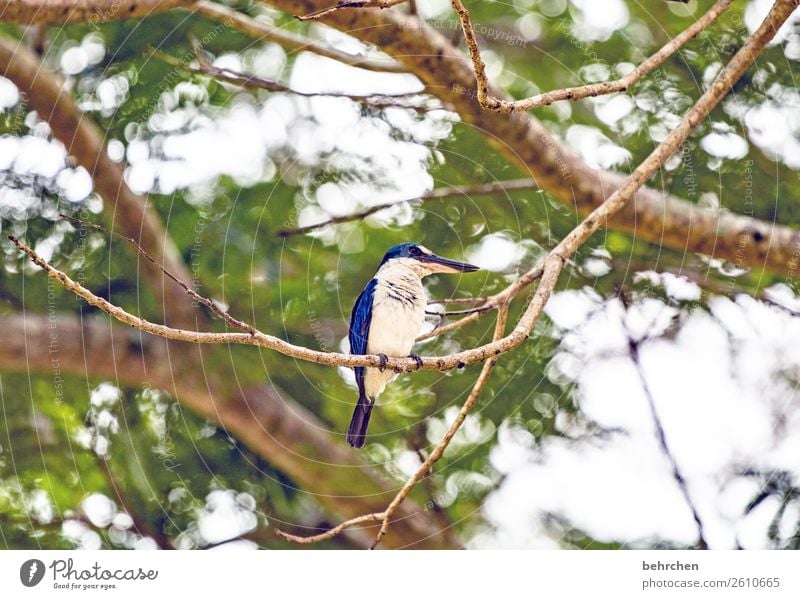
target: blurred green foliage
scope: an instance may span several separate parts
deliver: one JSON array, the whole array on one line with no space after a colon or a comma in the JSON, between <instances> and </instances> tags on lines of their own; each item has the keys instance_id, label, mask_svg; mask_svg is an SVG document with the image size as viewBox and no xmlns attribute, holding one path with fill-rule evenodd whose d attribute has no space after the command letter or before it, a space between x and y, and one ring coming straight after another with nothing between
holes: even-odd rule
<instances>
[{"instance_id":1,"label":"blurred green foliage","mask_svg":"<svg viewBox=\"0 0 800 599\"><path fill-rule=\"evenodd\" d=\"M114 382L67 378L63 402L57 402L50 373L3 373L0 382L0 546L15 548L87 546L126 547L138 542L129 526L88 523L80 504L98 492L178 546L201 543L192 535L211 491L233 490L263 526L266 518L302 522L310 501L295 492L293 483L218 427L193 414L159 390L123 388L97 405L91 400ZM544 193L528 191L425 204L404 224L369 221L341 226L320 236L280 237L276 234L311 204L322 181L370 180L370 172L332 168L324 155L314 164L301 164L291 152L270 154L278 169L265 180L244 184L227 175L201 184L204 200L196 202L197 188L150 196L192 272L199 273L201 292L228 305L231 313L292 342L317 349L340 350L351 305L387 247L406 240L419 240L443 255L462 257L488 234L502 233L525 249L515 270L522 271L576 223L576 214ZM77 100L87 101L108 78L125 77L128 91L113 111L87 110L111 140L151 142L158 135L147 126L156 106L214 119L243 98L259 106L271 96L265 92L240 91L179 69L152 56L153 48L177 57L190 55L189 34L202 38L217 24L176 10L146 19L48 29L48 62L58 68L63 49L99 34L106 49L102 61L68 77ZM558 333L544 320L526 345L501 359L476 411L483 433L446 453L429 487L415 491L421 503L440 496L441 513L465 533L481 526L481 501L497 482L489 458L498 426L512 421L540 438L560 434L556 416L575 412L570 385L551 381L546 368L558 344ZM485 35L480 44L503 64L502 83L515 96L580 83L594 55L613 72L617 64L636 62L691 22L672 13L667 2L629 3L630 23L600 43L577 42L572 33L576 8L546 18L538 2L471 2L472 19L486 27L514 33L519 17L533 13L542 29L538 39L515 45ZM631 92L649 108L634 111L635 123L610 125L599 120L590 101L544 108L536 115L560 137L578 125L595 128L631 155L615 168L625 173L654 148L653 129L664 125L664 111L679 114L697 97L706 70L727 59L744 40L739 2L708 31ZM123 242L92 233L88 252L77 252L76 232L55 223L55 209L79 212L83 205L67 202L51 186L40 207L25 217L3 217L2 228L35 242L58 236L52 263L68 271L82 270L89 288L140 315L158 320L160 311L136 275L137 258ZM477 371L467 369L445 374L429 372L403 376L390 387L372 425L368 458L381 464L426 443L425 419L439 419L466 397ZM684 198L701 201L688 187L715 192L719 204L734 211L743 209L742 161L753 160L754 184L768 197L790 198L789 182L775 183L776 163L752 144L743 160L715 160L699 147L698 139L720 123L741 134L742 124L720 107L688 142L682 160L652 183ZM267 380L318 415L335 431L346 430L355 391L340 372L253 348L231 347L219 359L233 365L241 386ZM630 277L638 270L702 266L700 259L604 230L583 250L562 282L562 289L589 286L608 297L620 286L638 292ZM456 121L445 139L427 143L442 159L429 158L426 167L438 187L515 179L521 174L491 147L480 132ZM0 273L0 313L46 313L47 281L5 245L5 267ZM768 97L771 84L795 87L778 45L759 58L760 79L736 89L736 101L755 105ZM439 298L484 295L504 287L513 271L429 280L429 295ZM422 346L421 353L438 354L488 341L493 318L485 317L475 324ZM755 216L784 223L796 222L797 202L758 201L752 207ZM216 55L260 47L239 33L226 28L205 49ZM4 136L31 134L20 105L1 114L0 127ZM610 271L598 278L580 265L596 249L608 250ZM56 287L54 298L60 312L90 315L93 311ZM749 292L772 281L772 275L759 272L736 277L735 285ZM570 547L609 547L573 530L562 542ZM188 82L205 89L205 95L182 94L175 89ZM710 282L724 285L731 281L722 268L710 272ZM309 28L282 14L277 22L304 33ZM63 536L64 521L78 523L78 534ZM295 58L288 56L280 76L288 80ZM264 536L262 546L285 546L273 537ZM350 237L359 239L357 252L345 248ZM393 129L394 138L413 142L407 133ZM383 119L383 113L364 111L361 117ZM389 467L388 475L402 481L403 475ZM448 12L437 24L454 22Z\"/></svg>"}]
</instances>

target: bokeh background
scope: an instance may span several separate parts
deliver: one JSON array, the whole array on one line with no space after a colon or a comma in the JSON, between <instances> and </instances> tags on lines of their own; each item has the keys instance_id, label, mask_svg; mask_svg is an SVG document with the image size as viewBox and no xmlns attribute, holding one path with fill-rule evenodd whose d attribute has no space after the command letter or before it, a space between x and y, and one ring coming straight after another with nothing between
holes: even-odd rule
<instances>
[{"instance_id":1,"label":"bokeh background","mask_svg":"<svg viewBox=\"0 0 800 599\"><path fill-rule=\"evenodd\" d=\"M114 323L49 280L4 239L13 233L97 294L143 317L163 322L164 308L142 279L142 257L120 238L63 221L59 212L108 225L109 206L97 195L92 175L74 161L11 79L0 78L0 212L2 227L0 390L0 548L288 548L273 531L311 532L386 503L443 434L478 374L477 368L403 375L383 394L362 454L343 443L356 395L351 371L304 363L253 346L181 348ZM489 136L426 94L415 75L369 71L253 38L187 10L175 10L135 19L33 28L2 25L3 39L22 48L37 46L44 68L57 73L76 106L102 130L108 156L121 167L130 190L147 197L176 245L197 290L263 331L315 349L346 352L349 310L388 246L419 241L439 254L481 265L479 274L427 279L431 299L497 293L579 222L575 211L536 187L400 205L364 218L284 238L279 231L442 189L531 178L495 149ZM800 544L800 356L796 279L648 242L604 228L574 257L530 340L499 360L487 389L443 459L410 497L433 536L418 544L401 532L394 545L484 548L687 548L704 539L711 548L797 548ZM706 207L796 226L800 199L800 91L795 75L800 53L798 19L785 26L747 75L650 185ZM711 2L517 0L468 3L491 79L517 97L573 84L613 79L693 22ZM767 13L770 0L736 1L720 20L628 93L539 108L536 117L591 167L627 173L649 154ZM373 106L349 99L239 88L164 60L192 56L191 36L201 39L213 65L266 78L307 93L408 94L405 107ZM344 52L384 60L378 51L319 23L303 23L264 4L233 3L231 9ZM440 355L480 345L492 337L493 316L419 345L419 354ZM415 10L435 29L463 47L457 18L446 0L416 0ZM362 547L366 537L356 530L314 548ZM206 330L225 330L199 307L196 324Z\"/></svg>"}]
</instances>

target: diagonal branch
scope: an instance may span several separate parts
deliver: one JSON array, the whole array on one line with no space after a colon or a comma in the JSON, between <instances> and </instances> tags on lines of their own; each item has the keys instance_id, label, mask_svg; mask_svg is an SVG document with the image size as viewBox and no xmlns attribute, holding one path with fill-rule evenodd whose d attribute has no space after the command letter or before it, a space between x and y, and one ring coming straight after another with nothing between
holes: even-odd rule
<instances>
[{"instance_id":1,"label":"diagonal branch","mask_svg":"<svg viewBox=\"0 0 800 599\"><path fill-rule=\"evenodd\" d=\"M703 521L689 491L687 482L666 439L666 434L657 409L653 395L648 382L643 372L640 357L640 343L629 336L629 355L633 363L646 399L651 417L656 430L656 436L662 452L669 463L672 475L691 513L697 528L698 536L697 548L708 549L708 545L705 535L705 529Z\"/></svg>"},{"instance_id":2,"label":"diagonal branch","mask_svg":"<svg viewBox=\"0 0 800 599\"><path fill-rule=\"evenodd\" d=\"M106 150L104 135L90 119L78 109L58 75L44 66L38 57L21 45L0 35L0 74L10 79L23 93L29 107L48 123L55 138L63 143L68 154L87 170L92 177L95 189L104 201L105 215L126 237L136 239L154 259L155 263L147 261L141 263L142 275L163 307L164 321L182 327L196 326L199 316L188 296L165 276L160 266L187 284L191 284L191 276L177 249L146 198L133 193L124 180L123 166L111 160Z\"/></svg>"},{"instance_id":3,"label":"diagonal branch","mask_svg":"<svg viewBox=\"0 0 800 599\"><path fill-rule=\"evenodd\" d=\"M319 504L331 516L345 519L381 509L394 494L392 486L357 453L343 443L341 435L330 433L328 425L282 390L266 384L246 387L235 365L220 359L199 378L195 366L202 358L197 346L171 342L110 323L108 319L91 316L34 314L0 315L0 328L5 336L0 348L0 373L16 372L50 378L51 384L60 384L68 376L88 381L107 380L119 386L139 387L145 385L168 392L181 406L216 424L288 477L291 491ZM457 548L458 540L441 529L441 525L418 505L407 502L402 519L394 525L387 543L394 547L411 546L430 549ZM371 542L362 535L352 537L359 546L368 547ZM149 534L144 527L140 527L141 534Z\"/></svg>"},{"instance_id":4,"label":"diagonal branch","mask_svg":"<svg viewBox=\"0 0 800 599\"><path fill-rule=\"evenodd\" d=\"M308 52L346 64L369 71L393 73L407 73L405 67L396 61L388 59L374 59L347 53L298 35L248 16L224 5L206 0L200 0L193 5L194 12L238 30L258 40L273 42L288 50L296 52Z\"/></svg>"},{"instance_id":5,"label":"diagonal branch","mask_svg":"<svg viewBox=\"0 0 800 599\"><path fill-rule=\"evenodd\" d=\"M705 534L705 527L702 518L689 490L687 481L678 462L667 441L665 429L657 408L652 390L644 372L641 360L641 348L645 342L653 338L651 332L639 337L633 335L629 329L627 322L623 323L627 339L628 355L632 362L641 386L655 430L657 439L660 449L670 466L672 477L679 489L697 527L698 540L695 546L699 549L709 549ZM629 312L630 304L627 294L620 288L618 295L625 312Z\"/></svg>"},{"instance_id":6,"label":"diagonal branch","mask_svg":"<svg viewBox=\"0 0 800 599\"><path fill-rule=\"evenodd\" d=\"M372 548L377 545L388 531L392 517L417 483L423 479L431 470L434 464L440 459L465 420L486 385L496 363L494 358L485 362L477 379L468 397L444 436L413 476L411 476L385 510L382 524ZM505 331L508 314L508 304L503 304L498 310L493 339L496 340L502 337Z\"/></svg>"},{"instance_id":7,"label":"diagonal branch","mask_svg":"<svg viewBox=\"0 0 800 599\"><path fill-rule=\"evenodd\" d=\"M0 5L0 21L28 25L58 23L78 23L87 22L93 24L120 19L143 17L169 9L191 5L196 0L115 0L111 2L103 0L1 0Z\"/></svg>"},{"instance_id":8,"label":"diagonal branch","mask_svg":"<svg viewBox=\"0 0 800 599\"><path fill-rule=\"evenodd\" d=\"M721 71L711 86L697 101L684 117L681 122L651 154L648 158L637 167L620 190L615 193L566 236L544 260L541 280L522 318L513 332L522 329L529 332L541 314L566 260L599 228L601 223L624 205L644 182L676 151L679 146L720 101L756 58L797 6L799 0L777 0L762 24ZM458 417L445 436L420 469L408 481L385 511L368 515L383 521L376 540L376 545L387 530L392 512L408 495L415 484L425 476L433 462L441 456L486 382L495 358L485 363L471 394L459 414L461 421ZM503 333L507 304L500 305L495 333L495 342ZM299 539L290 535L282 535L287 539L302 543L317 542L315 537ZM337 529L344 530L352 520L340 525Z\"/></svg>"},{"instance_id":9,"label":"diagonal branch","mask_svg":"<svg viewBox=\"0 0 800 599\"><path fill-rule=\"evenodd\" d=\"M505 114L518 111L527 111L563 100L576 100L625 91L636 82L647 76L683 46L714 22L730 5L733 0L718 0L703 16L623 77L617 80L555 90L519 100L511 101L491 95L484 61L483 61L468 10L464 6L462 0L452 0L453 7L458 14L475 73L477 98L482 107Z\"/></svg>"},{"instance_id":10,"label":"diagonal branch","mask_svg":"<svg viewBox=\"0 0 800 599\"><path fill-rule=\"evenodd\" d=\"M152 323L131 314L92 293L49 264L28 247L11 236L12 242L53 278L70 290L120 321L152 334L175 340L201 344L237 343L269 348L289 356L330 366L393 368L397 371L432 370L449 370L484 361L516 348L528 338L553 290L565 262L610 218L620 210L679 147L728 93L799 4L800 0L777 0L764 21L719 73L711 85L684 116L681 121L610 197L594 210L533 268L493 298L494 305L499 306L508 302L528 284L539 278L539 284L517 324L510 334L479 347L443 356L421 358L388 358L375 355L356 356L331 352L322 352L291 344L279 338L259 332L255 334L192 332Z\"/></svg>"},{"instance_id":11,"label":"diagonal branch","mask_svg":"<svg viewBox=\"0 0 800 599\"><path fill-rule=\"evenodd\" d=\"M343 522L325 533L305 537L291 534L278 530L277 533L283 538L289 541L301 544L314 544L334 537L349 528L365 522L380 522L381 525L371 548L375 548L386 534L392 522L392 517L411 492L415 485L426 477L435 463L441 458L455 435L458 431L486 385L496 362L494 358L484 363L483 367L467 399L460 409L443 438L413 475L409 478L384 511L363 515ZM494 335L495 341L502 336L507 322L508 307L505 303L498 311Z\"/></svg>"},{"instance_id":12,"label":"diagonal branch","mask_svg":"<svg viewBox=\"0 0 800 599\"><path fill-rule=\"evenodd\" d=\"M626 179L622 174L590 168L580 157L569 151L539 120L527 113L502 114L483 109L473 93L464 93L474 88L475 76L471 63L446 37L429 27L419 18L397 10L338 10L323 17L322 21L363 41L375 44L387 54L394 56L424 83L430 91L457 111L462 119L483 133L488 142L560 202L585 216L623 185ZM800 232L788 227L723 210L707 209L652 188L642 187L635 195L635 201L629 203L607 223L611 228L628 233L639 239L684 252L695 252L730 261L740 267L764 268L782 276L793 276L797 273L800 253ZM291 14L296 13L298 4L293 0L260 0ZM305 0L302 5L308 12L329 6L329 0ZM491 93L499 98L504 93L495 88Z\"/></svg>"}]
</instances>

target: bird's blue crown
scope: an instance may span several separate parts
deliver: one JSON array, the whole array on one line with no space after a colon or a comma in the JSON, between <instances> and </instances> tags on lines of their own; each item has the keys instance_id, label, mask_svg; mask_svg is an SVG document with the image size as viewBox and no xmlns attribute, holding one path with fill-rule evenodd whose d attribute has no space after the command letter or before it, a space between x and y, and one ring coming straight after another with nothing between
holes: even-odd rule
<instances>
[{"instance_id":1,"label":"bird's blue crown","mask_svg":"<svg viewBox=\"0 0 800 599\"><path fill-rule=\"evenodd\" d=\"M402 258L416 258L426 253L421 248L418 244L410 242L399 244L392 247L386 252L380 264L381 266L391 259Z\"/></svg>"}]
</instances>

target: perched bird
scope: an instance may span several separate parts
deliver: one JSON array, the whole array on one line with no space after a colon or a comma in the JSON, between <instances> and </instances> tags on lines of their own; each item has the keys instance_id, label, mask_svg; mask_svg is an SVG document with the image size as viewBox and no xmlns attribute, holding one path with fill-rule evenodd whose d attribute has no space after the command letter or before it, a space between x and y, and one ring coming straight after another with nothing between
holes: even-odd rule
<instances>
[{"instance_id":1,"label":"perched bird","mask_svg":"<svg viewBox=\"0 0 800 599\"><path fill-rule=\"evenodd\" d=\"M357 300L351 314L349 334L350 353L356 355L379 354L385 363L387 356L420 358L411 352L424 321L427 301L421 279L429 274L472 272L479 269L475 266L437 256L423 246L412 243L403 243L390 248L384 256L374 277L369 281ZM358 401L348 431L348 442L355 448L363 447L371 412L376 399L388 383L397 376L394 372L379 368L355 367L355 373L359 394Z\"/></svg>"}]
</instances>

